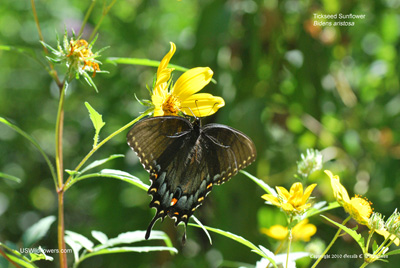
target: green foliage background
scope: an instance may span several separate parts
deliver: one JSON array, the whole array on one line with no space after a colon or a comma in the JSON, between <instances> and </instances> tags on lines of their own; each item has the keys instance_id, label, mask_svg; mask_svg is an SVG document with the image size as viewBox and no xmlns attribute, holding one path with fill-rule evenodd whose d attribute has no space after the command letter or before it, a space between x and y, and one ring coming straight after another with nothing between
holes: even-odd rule
<instances>
[{"instance_id":1,"label":"green foliage background","mask_svg":"<svg viewBox=\"0 0 400 268\"><path fill-rule=\"evenodd\" d=\"M144 110L133 97L148 98L146 85L151 85L156 68L107 64L106 57L133 57L160 60L169 49L169 40L177 44L177 51L171 62L185 67L210 66L218 83L208 85L204 91L224 97L227 105L214 116L202 121L223 123L243 131L253 139L258 151L258 160L246 170L273 186L280 185L288 187L295 181L293 176L300 153L311 147L324 151L326 167L339 174L350 194L362 194L372 201L375 210L389 216L399 204L400 112L399 71L400 2L396 0L332 1L267 0L263 1L242 0L221 1L128 0L117 2L103 21L94 50L107 46L112 46L103 53L101 70L108 70L110 74L99 74L94 78L99 94L83 83L74 81L68 89L65 108L64 150L65 168L73 168L91 148L94 131L84 103L88 101L102 115L106 124L101 133L103 138L131 120ZM43 217L57 214L57 198L47 166L37 151L20 136L0 124L0 171L19 177L21 184L0 180L0 241L19 241L24 230ZM28 57L16 53L0 51L0 115L11 120L36 138L48 154L54 158L54 123L56 118L58 93L56 85L41 67ZM83 181L67 192L65 201L66 229L89 236L91 230L99 230L112 237L122 232L145 229L155 212L147 207L151 199L143 191L120 181L102 178ZM175 230L172 220L168 219L162 224L158 222L155 227L168 233L181 253L174 256L164 253L110 255L88 259L80 267L135 267L216 267L224 260L255 264L259 257L242 246L214 233L212 247L200 229L188 227L188 245L181 247L182 226ZM276 224L280 211L264 205L261 196L264 192L241 173L227 184L215 188L204 204L195 214L204 224L234 233L273 250L273 242L259 232L259 228ZM35 48L38 54L42 53L29 1L2 0L0 8L0 44ZM78 31L90 1L55 0L35 2L46 43L56 46L56 33L62 35L64 27ZM119 158L107 164L109 168L124 170L148 182L148 176L126 143L125 134L121 134L97 152L93 159L101 159L113 154L126 154L125 159ZM311 27L315 14L366 14L365 19L356 20L353 27ZM319 171L311 179L319 185L314 193L316 200L333 201L328 177ZM317 235L328 244L337 229L318 217L311 220L318 228ZM337 241L330 253L352 254L360 252L353 240L345 238ZM320 267L353 267L362 263L359 259L331 259L322 263ZM101 3L95 8L83 35L87 39L101 15ZM57 248L55 224L41 245ZM339 208L328 213L339 221L346 217L343 209ZM390 257L385 267L396 267L400 257ZM53 267L54 263L43 263L43 267Z\"/></svg>"}]
</instances>

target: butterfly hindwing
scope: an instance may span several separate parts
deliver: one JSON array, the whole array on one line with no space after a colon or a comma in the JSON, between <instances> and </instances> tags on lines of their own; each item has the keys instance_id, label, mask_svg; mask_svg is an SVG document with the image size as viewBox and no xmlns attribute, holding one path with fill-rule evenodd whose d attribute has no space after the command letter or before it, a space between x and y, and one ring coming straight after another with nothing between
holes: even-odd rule
<instances>
[{"instance_id":1,"label":"butterfly hindwing","mask_svg":"<svg viewBox=\"0 0 400 268\"><path fill-rule=\"evenodd\" d=\"M141 163L150 174L151 185L148 192L153 197L149 207L155 207L157 211L147 230L146 239L148 238L155 222L160 218L164 219L167 215L176 220L176 225L182 221L186 224L198 206L200 206L212 188L213 184L221 184L233 176L241 169L253 162L256 156L254 144L246 135L230 127L218 124L210 124L201 128L199 119L195 120L193 124L185 118L172 116L153 117L142 120L135 124L127 135L128 143L138 156Z\"/></svg>"}]
</instances>

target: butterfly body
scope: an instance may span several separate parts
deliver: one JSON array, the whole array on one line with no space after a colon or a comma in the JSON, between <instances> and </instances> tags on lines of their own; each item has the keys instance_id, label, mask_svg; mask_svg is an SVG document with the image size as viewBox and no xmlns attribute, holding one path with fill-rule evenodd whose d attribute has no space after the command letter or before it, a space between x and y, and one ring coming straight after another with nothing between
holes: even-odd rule
<instances>
[{"instance_id":1,"label":"butterfly body","mask_svg":"<svg viewBox=\"0 0 400 268\"><path fill-rule=\"evenodd\" d=\"M153 117L142 120L135 124L127 135L128 143L138 156L141 163L150 174L151 185L148 192L153 197L149 207L155 207L157 211L147 230L146 237L147 239L155 222L160 218L164 219L167 215L175 219L176 225L182 221L186 224L198 206L200 206L215 184L221 184L228 180L240 170L253 162L256 156L256 152L253 142L244 134L239 131L227 126L219 124L209 124L201 127L200 120L196 118L193 124L185 118L173 116Z\"/></svg>"}]
</instances>

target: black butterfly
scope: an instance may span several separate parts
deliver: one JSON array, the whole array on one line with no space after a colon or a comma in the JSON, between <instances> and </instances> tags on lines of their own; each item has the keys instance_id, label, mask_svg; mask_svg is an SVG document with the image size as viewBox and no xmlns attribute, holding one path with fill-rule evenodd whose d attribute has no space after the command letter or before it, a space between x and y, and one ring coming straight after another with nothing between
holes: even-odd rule
<instances>
[{"instance_id":1,"label":"black butterfly","mask_svg":"<svg viewBox=\"0 0 400 268\"><path fill-rule=\"evenodd\" d=\"M151 185L147 193L153 196L150 206L158 210L148 227L145 237L147 240L154 224L159 218L164 219L167 215L175 219L175 225L182 221L186 224L194 212L201 204L214 185L226 182L240 170L251 164L256 159L256 149L251 139L241 132L225 125L217 124L210 124L200 127L200 121L197 117L193 124L186 118L174 116L164 116L147 118L136 123L127 134L127 141L130 147L135 151L144 167L150 174Z\"/></svg>"}]
</instances>

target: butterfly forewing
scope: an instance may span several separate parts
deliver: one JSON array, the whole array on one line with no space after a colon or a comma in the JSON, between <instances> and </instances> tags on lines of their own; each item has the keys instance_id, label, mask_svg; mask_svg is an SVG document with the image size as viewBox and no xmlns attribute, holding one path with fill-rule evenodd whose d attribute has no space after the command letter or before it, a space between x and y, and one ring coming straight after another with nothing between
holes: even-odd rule
<instances>
[{"instance_id":1,"label":"butterfly forewing","mask_svg":"<svg viewBox=\"0 0 400 268\"><path fill-rule=\"evenodd\" d=\"M228 180L233 176L237 174L237 172L251 164L256 159L256 150L254 144L251 139L241 132L228 126L217 124L209 124L203 128L202 133L206 138L204 139L209 141L208 142L209 149L214 161L210 162L210 168L213 172L213 179L215 184L221 184Z\"/></svg>"},{"instance_id":2,"label":"butterfly forewing","mask_svg":"<svg viewBox=\"0 0 400 268\"><path fill-rule=\"evenodd\" d=\"M192 126L189 121L179 117L152 117L140 121L133 126L127 135L127 141L129 145L137 154L141 163L148 172L152 172L160 169L161 166L156 166L162 164L169 165L168 161L172 161L174 157L178 152L175 148L179 148L184 144L185 140L182 136L183 136L192 130ZM168 158L164 156L168 154Z\"/></svg>"}]
</instances>

